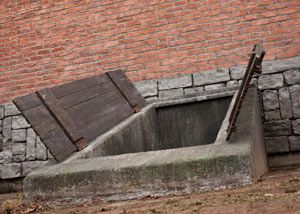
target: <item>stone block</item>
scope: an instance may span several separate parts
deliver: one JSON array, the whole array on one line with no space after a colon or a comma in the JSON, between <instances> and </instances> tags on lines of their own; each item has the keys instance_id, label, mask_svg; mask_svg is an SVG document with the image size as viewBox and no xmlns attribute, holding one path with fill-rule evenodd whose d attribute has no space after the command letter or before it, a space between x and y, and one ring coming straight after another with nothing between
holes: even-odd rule
<instances>
[{"instance_id":1,"label":"stone block","mask_svg":"<svg viewBox=\"0 0 300 214\"><path fill-rule=\"evenodd\" d=\"M263 92L263 106L264 110L268 110L267 111L271 110L275 110L279 108L279 102L277 92L276 90L267 90Z\"/></svg>"},{"instance_id":2,"label":"stone block","mask_svg":"<svg viewBox=\"0 0 300 214\"><path fill-rule=\"evenodd\" d=\"M146 98L146 99L148 103L153 103L157 101L158 99L158 97L150 97Z\"/></svg>"},{"instance_id":3,"label":"stone block","mask_svg":"<svg viewBox=\"0 0 300 214\"><path fill-rule=\"evenodd\" d=\"M4 151L0 152L0 164L2 164L11 163L13 160L13 155L11 151Z\"/></svg>"},{"instance_id":4,"label":"stone block","mask_svg":"<svg viewBox=\"0 0 300 214\"><path fill-rule=\"evenodd\" d=\"M281 74L264 75L260 76L258 80L258 87L260 90L271 89L278 89L283 87L284 83L283 78L283 74L279 73Z\"/></svg>"},{"instance_id":5,"label":"stone block","mask_svg":"<svg viewBox=\"0 0 300 214\"><path fill-rule=\"evenodd\" d=\"M186 75L178 76L167 78L165 78L158 80L158 89L161 90L171 89L178 88L188 87L192 86L192 76L189 74Z\"/></svg>"},{"instance_id":6,"label":"stone block","mask_svg":"<svg viewBox=\"0 0 300 214\"><path fill-rule=\"evenodd\" d=\"M20 113L20 112L17 107L16 107L14 103L10 102L8 103L6 103L5 106L5 114L6 118L8 116L12 116L19 115Z\"/></svg>"},{"instance_id":7,"label":"stone block","mask_svg":"<svg viewBox=\"0 0 300 214\"><path fill-rule=\"evenodd\" d=\"M277 136L288 135L292 135L292 130L291 121L287 119L283 120L275 121L265 122L263 126L264 126L264 132L265 136Z\"/></svg>"},{"instance_id":8,"label":"stone block","mask_svg":"<svg viewBox=\"0 0 300 214\"><path fill-rule=\"evenodd\" d=\"M25 155L26 153L26 144L24 143L14 143L12 147L12 151L13 155Z\"/></svg>"},{"instance_id":9,"label":"stone block","mask_svg":"<svg viewBox=\"0 0 300 214\"><path fill-rule=\"evenodd\" d=\"M235 66L231 68L230 67L230 72L231 78L235 80L239 80L243 78L245 72L247 67L247 65L242 65L244 66Z\"/></svg>"},{"instance_id":10,"label":"stone block","mask_svg":"<svg viewBox=\"0 0 300 214\"><path fill-rule=\"evenodd\" d=\"M288 137L286 136L282 136L278 137L266 137L265 139L266 151L268 154L279 153L289 152L289 144Z\"/></svg>"},{"instance_id":11,"label":"stone block","mask_svg":"<svg viewBox=\"0 0 300 214\"><path fill-rule=\"evenodd\" d=\"M36 158L39 160L46 160L47 158L47 149L46 147L39 137L37 137L36 146Z\"/></svg>"},{"instance_id":12,"label":"stone block","mask_svg":"<svg viewBox=\"0 0 300 214\"><path fill-rule=\"evenodd\" d=\"M293 116L296 118L300 118L300 85L294 85L290 87L289 86L290 91L292 106Z\"/></svg>"},{"instance_id":13,"label":"stone block","mask_svg":"<svg viewBox=\"0 0 300 214\"><path fill-rule=\"evenodd\" d=\"M290 146L290 150L293 151L300 151L300 136L290 136L289 138Z\"/></svg>"},{"instance_id":14,"label":"stone block","mask_svg":"<svg viewBox=\"0 0 300 214\"><path fill-rule=\"evenodd\" d=\"M47 161L27 161L22 163L22 175L25 176L29 174L31 172L40 168L49 162Z\"/></svg>"},{"instance_id":15,"label":"stone block","mask_svg":"<svg viewBox=\"0 0 300 214\"><path fill-rule=\"evenodd\" d=\"M30 126L23 116L21 115L17 116L13 116L12 119L12 129L20 129L29 128Z\"/></svg>"},{"instance_id":16,"label":"stone block","mask_svg":"<svg viewBox=\"0 0 300 214\"><path fill-rule=\"evenodd\" d=\"M230 81L229 69L225 68L222 69L220 69L209 71L204 71L197 73L193 74L194 81L194 85L197 86L212 84L217 83Z\"/></svg>"},{"instance_id":17,"label":"stone block","mask_svg":"<svg viewBox=\"0 0 300 214\"><path fill-rule=\"evenodd\" d=\"M13 158L14 162L22 162L26 160L25 154L21 155L14 155Z\"/></svg>"},{"instance_id":18,"label":"stone block","mask_svg":"<svg viewBox=\"0 0 300 214\"><path fill-rule=\"evenodd\" d=\"M5 107L4 109L4 105L0 105L0 119L3 119L5 114L4 111Z\"/></svg>"},{"instance_id":19,"label":"stone block","mask_svg":"<svg viewBox=\"0 0 300 214\"><path fill-rule=\"evenodd\" d=\"M183 89L181 88L177 88L179 89L172 89L159 91L159 98L164 98L173 97L182 96L183 94Z\"/></svg>"},{"instance_id":20,"label":"stone block","mask_svg":"<svg viewBox=\"0 0 300 214\"><path fill-rule=\"evenodd\" d=\"M264 61L263 64L262 69L263 67L263 74L275 73L287 70L296 68L300 68L300 57L295 57L293 58L286 59L271 61Z\"/></svg>"},{"instance_id":21,"label":"stone block","mask_svg":"<svg viewBox=\"0 0 300 214\"><path fill-rule=\"evenodd\" d=\"M4 144L9 141L11 141L12 135L12 118L10 117L6 117L5 119L4 117L3 124L3 128L2 132L3 136L3 142Z\"/></svg>"},{"instance_id":22,"label":"stone block","mask_svg":"<svg viewBox=\"0 0 300 214\"><path fill-rule=\"evenodd\" d=\"M202 86L198 87L186 88L184 90L184 94L187 95L200 93L200 92L204 91L204 87L200 87Z\"/></svg>"},{"instance_id":23,"label":"stone block","mask_svg":"<svg viewBox=\"0 0 300 214\"><path fill-rule=\"evenodd\" d=\"M293 120L292 123L293 130L294 134L300 135L300 119L295 119L297 120Z\"/></svg>"},{"instance_id":24,"label":"stone block","mask_svg":"<svg viewBox=\"0 0 300 214\"><path fill-rule=\"evenodd\" d=\"M26 148L26 160L34 160L36 157L36 150L35 152L36 144L36 138L37 138L36 134L33 129L29 128L31 129L27 129L27 133Z\"/></svg>"},{"instance_id":25,"label":"stone block","mask_svg":"<svg viewBox=\"0 0 300 214\"><path fill-rule=\"evenodd\" d=\"M225 88L225 84L223 83L217 83L219 84L208 85L204 86L205 91L214 90L218 90L224 88Z\"/></svg>"},{"instance_id":26,"label":"stone block","mask_svg":"<svg viewBox=\"0 0 300 214\"><path fill-rule=\"evenodd\" d=\"M284 74L284 78L285 82L289 85L300 84L300 69L293 69L291 70L286 71L282 74Z\"/></svg>"},{"instance_id":27,"label":"stone block","mask_svg":"<svg viewBox=\"0 0 300 214\"><path fill-rule=\"evenodd\" d=\"M157 80L147 80L143 81L135 82L134 84L137 89L142 96L145 97L157 96L158 94L157 84Z\"/></svg>"},{"instance_id":28,"label":"stone block","mask_svg":"<svg viewBox=\"0 0 300 214\"><path fill-rule=\"evenodd\" d=\"M228 81L226 85L228 87L238 86L238 81L236 80L231 80L233 81Z\"/></svg>"},{"instance_id":29,"label":"stone block","mask_svg":"<svg viewBox=\"0 0 300 214\"><path fill-rule=\"evenodd\" d=\"M279 110L276 110L272 111L266 111L264 112L265 120L268 121L278 120L282 119L280 117L280 112Z\"/></svg>"},{"instance_id":30,"label":"stone block","mask_svg":"<svg viewBox=\"0 0 300 214\"><path fill-rule=\"evenodd\" d=\"M25 142L26 140L26 129L21 129L17 130L12 130L12 141L13 143L20 142Z\"/></svg>"},{"instance_id":31,"label":"stone block","mask_svg":"<svg viewBox=\"0 0 300 214\"><path fill-rule=\"evenodd\" d=\"M280 107L281 118L284 119L292 118L293 114L292 110L292 106L291 102L290 93L288 88L282 88L278 91Z\"/></svg>"},{"instance_id":32,"label":"stone block","mask_svg":"<svg viewBox=\"0 0 300 214\"><path fill-rule=\"evenodd\" d=\"M0 134L0 151L3 151L3 141L2 134Z\"/></svg>"},{"instance_id":33,"label":"stone block","mask_svg":"<svg viewBox=\"0 0 300 214\"><path fill-rule=\"evenodd\" d=\"M21 163L12 163L8 164L3 164L2 171L2 179L7 179L20 177L21 175Z\"/></svg>"}]
</instances>

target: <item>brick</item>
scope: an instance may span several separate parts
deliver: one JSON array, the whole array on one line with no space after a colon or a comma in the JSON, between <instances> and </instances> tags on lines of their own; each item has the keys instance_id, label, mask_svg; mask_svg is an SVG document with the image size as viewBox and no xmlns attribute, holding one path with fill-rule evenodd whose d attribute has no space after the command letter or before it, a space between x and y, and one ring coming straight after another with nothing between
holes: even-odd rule
<instances>
[{"instance_id":1,"label":"brick","mask_svg":"<svg viewBox=\"0 0 300 214\"><path fill-rule=\"evenodd\" d=\"M5 114L6 118L8 116L12 116L20 114L20 113L16 106L11 102L7 103L5 105Z\"/></svg>"},{"instance_id":2,"label":"brick","mask_svg":"<svg viewBox=\"0 0 300 214\"><path fill-rule=\"evenodd\" d=\"M191 88L185 88L184 90L184 94L187 95L196 94L201 92L204 91L204 87L193 87Z\"/></svg>"},{"instance_id":3,"label":"brick","mask_svg":"<svg viewBox=\"0 0 300 214\"><path fill-rule=\"evenodd\" d=\"M300 151L300 136L291 136L289 137L290 149L292 151Z\"/></svg>"},{"instance_id":4,"label":"brick","mask_svg":"<svg viewBox=\"0 0 300 214\"><path fill-rule=\"evenodd\" d=\"M192 86L192 79L191 75L182 75L184 76L179 76L168 78L166 78L158 80L158 89L161 90L171 89L178 88L188 87Z\"/></svg>"},{"instance_id":5,"label":"brick","mask_svg":"<svg viewBox=\"0 0 300 214\"><path fill-rule=\"evenodd\" d=\"M197 86L207 85L217 83L230 81L229 69L227 69L223 68L225 69L220 69L208 71L204 71L197 73L193 74L194 81L194 85Z\"/></svg>"},{"instance_id":6,"label":"brick","mask_svg":"<svg viewBox=\"0 0 300 214\"><path fill-rule=\"evenodd\" d=\"M278 91L280 107L281 118L284 119L292 118L293 114L292 110L292 106L291 102L290 93L288 88L282 88Z\"/></svg>"},{"instance_id":7,"label":"brick","mask_svg":"<svg viewBox=\"0 0 300 214\"><path fill-rule=\"evenodd\" d=\"M136 88L137 88L139 92L143 97L147 97L156 96L158 95L157 82L157 80L144 80L146 81L142 81L136 82L134 84Z\"/></svg>"},{"instance_id":8,"label":"brick","mask_svg":"<svg viewBox=\"0 0 300 214\"><path fill-rule=\"evenodd\" d=\"M266 151L268 154L279 153L289 152L289 144L288 137L286 136L283 136L279 137L266 137L265 139Z\"/></svg>"},{"instance_id":9,"label":"brick","mask_svg":"<svg viewBox=\"0 0 300 214\"><path fill-rule=\"evenodd\" d=\"M172 89L159 91L159 98L164 98L175 97L182 96L183 94L183 89L181 88L177 89Z\"/></svg>"},{"instance_id":10,"label":"brick","mask_svg":"<svg viewBox=\"0 0 300 214\"><path fill-rule=\"evenodd\" d=\"M300 135L300 119L295 119L297 120L293 120L292 123L293 130L294 134Z\"/></svg>"},{"instance_id":11,"label":"brick","mask_svg":"<svg viewBox=\"0 0 300 214\"><path fill-rule=\"evenodd\" d=\"M291 99L292 105L292 109L294 118L300 118L300 85L294 85L290 87L289 86Z\"/></svg>"},{"instance_id":12,"label":"brick","mask_svg":"<svg viewBox=\"0 0 300 214\"><path fill-rule=\"evenodd\" d=\"M3 164L2 171L2 179L7 179L20 177L21 175L21 164L19 163L12 163L10 164Z\"/></svg>"},{"instance_id":13,"label":"brick","mask_svg":"<svg viewBox=\"0 0 300 214\"><path fill-rule=\"evenodd\" d=\"M274 74L270 75L263 75L259 77L258 82L258 87L260 90L271 89L278 89L283 87L284 83L283 78L283 74Z\"/></svg>"},{"instance_id":14,"label":"brick","mask_svg":"<svg viewBox=\"0 0 300 214\"><path fill-rule=\"evenodd\" d=\"M284 74L284 78L285 82L289 85L298 84L300 84L300 69L294 69L286 71L282 74Z\"/></svg>"},{"instance_id":15,"label":"brick","mask_svg":"<svg viewBox=\"0 0 300 214\"><path fill-rule=\"evenodd\" d=\"M283 120L275 121L266 122L263 124L264 132L265 136L277 136L288 135L292 135L292 128L291 121L287 119Z\"/></svg>"},{"instance_id":16,"label":"brick","mask_svg":"<svg viewBox=\"0 0 300 214\"><path fill-rule=\"evenodd\" d=\"M12 129L21 129L30 127L30 126L23 116L19 115L20 116L13 116L12 119Z\"/></svg>"},{"instance_id":17,"label":"brick","mask_svg":"<svg viewBox=\"0 0 300 214\"><path fill-rule=\"evenodd\" d=\"M267 90L263 92L263 104L264 110L275 110L279 108L279 102L278 98L277 91L273 90Z\"/></svg>"}]
</instances>

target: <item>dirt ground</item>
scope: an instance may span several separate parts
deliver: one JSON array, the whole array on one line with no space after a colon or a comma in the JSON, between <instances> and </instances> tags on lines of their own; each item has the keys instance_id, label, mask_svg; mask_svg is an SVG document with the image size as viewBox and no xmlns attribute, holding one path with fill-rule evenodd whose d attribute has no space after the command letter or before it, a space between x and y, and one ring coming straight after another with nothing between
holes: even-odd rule
<instances>
[{"instance_id":1,"label":"dirt ground","mask_svg":"<svg viewBox=\"0 0 300 214\"><path fill-rule=\"evenodd\" d=\"M40 213L49 214L53 213L60 214L73 214L116 213L125 214L138 213L228 213L236 213L240 214L245 213L281 213L300 213L300 167L294 168L276 170L263 177L260 181L250 186L241 188L207 192L176 196L173 195L161 197L147 197L142 199L118 202L109 202L95 201L88 203L65 207L50 207L41 202L37 202L30 204L24 204L22 201L22 195L14 194L0 195L0 203L2 203L2 213Z\"/></svg>"}]
</instances>

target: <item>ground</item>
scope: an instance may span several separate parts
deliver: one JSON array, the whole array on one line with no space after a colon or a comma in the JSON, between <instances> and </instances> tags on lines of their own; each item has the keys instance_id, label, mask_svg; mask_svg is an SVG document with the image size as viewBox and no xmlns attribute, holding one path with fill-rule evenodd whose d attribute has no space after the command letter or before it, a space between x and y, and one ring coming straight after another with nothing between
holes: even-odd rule
<instances>
[{"instance_id":1,"label":"ground","mask_svg":"<svg viewBox=\"0 0 300 214\"><path fill-rule=\"evenodd\" d=\"M88 203L83 204L59 207L60 206L50 207L43 202L37 202L29 204L22 203L22 194L14 194L0 195L0 203L2 203L2 213L40 213L49 214L53 213L60 214L80 214L84 213L88 214L101 213L182 213L262 213L294 213L300 213L300 167L295 168L286 168L272 171L255 184L246 187L200 193L196 193L185 195L157 197L146 197L142 199L118 202L103 202L98 200Z\"/></svg>"}]
</instances>

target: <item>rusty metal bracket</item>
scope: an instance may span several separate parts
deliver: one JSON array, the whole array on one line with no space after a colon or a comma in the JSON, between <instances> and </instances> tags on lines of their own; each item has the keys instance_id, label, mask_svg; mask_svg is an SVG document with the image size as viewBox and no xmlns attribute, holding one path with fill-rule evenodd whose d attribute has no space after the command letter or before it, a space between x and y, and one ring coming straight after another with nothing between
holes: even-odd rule
<instances>
[{"instance_id":1,"label":"rusty metal bracket","mask_svg":"<svg viewBox=\"0 0 300 214\"><path fill-rule=\"evenodd\" d=\"M227 135L226 140L228 141L229 140L232 133L235 129L235 124L236 122L242 106L243 101L249 87L250 83L251 80L254 74L254 73L261 74L262 72L262 63L265 53L264 49L263 49L262 45L258 44L255 44L253 48L247 67L243 78L242 83L239 89L238 94L231 112L229 119L229 124L227 130Z\"/></svg>"}]
</instances>

